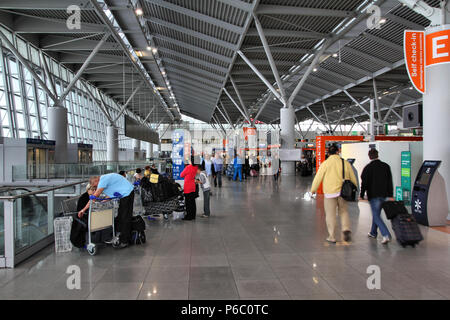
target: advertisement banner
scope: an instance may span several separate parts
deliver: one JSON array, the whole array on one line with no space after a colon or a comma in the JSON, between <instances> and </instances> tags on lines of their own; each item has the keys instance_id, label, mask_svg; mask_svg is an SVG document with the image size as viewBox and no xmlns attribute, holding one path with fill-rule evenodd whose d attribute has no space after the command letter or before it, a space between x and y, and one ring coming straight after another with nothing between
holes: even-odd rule
<instances>
[{"instance_id":1,"label":"advertisement banner","mask_svg":"<svg viewBox=\"0 0 450 320\"><path fill-rule=\"evenodd\" d=\"M172 176L174 180L181 180L180 174L184 169L184 130L178 129L173 132L172 137Z\"/></svg>"},{"instance_id":2,"label":"advertisement banner","mask_svg":"<svg viewBox=\"0 0 450 320\"><path fill-rule=\"evenodd\" d=\"M406 206L410 204L411 189L411 152L407 151L403 151L401 154L401 188L403 193L402 197L405 202Z\"/></svg>"},{"instance_id":3,"label":"advertisement banner","mask_svg":"<svg viewBox=\"0 0 450 320\"><path fill-rule=\"evenodd\" d=\"M426 84L425 81L425 31L405 30L404 35L404 50L405 62L408 74L411 81L415 89L423 94L425 93Z\"/></svg>"}]
</instances>

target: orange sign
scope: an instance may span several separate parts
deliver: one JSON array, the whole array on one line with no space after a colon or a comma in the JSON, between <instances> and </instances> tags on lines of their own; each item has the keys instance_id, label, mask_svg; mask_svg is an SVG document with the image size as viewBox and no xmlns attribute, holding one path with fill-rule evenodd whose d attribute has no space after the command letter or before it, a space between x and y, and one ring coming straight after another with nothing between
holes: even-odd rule
<instances>
[{"instance_id":1,"label":"orange sign","mask_svg":"<svg viewBox=\"0 0 450 320\"><path fill-rule=\"evenodd\" d=\"M438 64L446 63L450 63L450 29L439 31L432 33L426 35L426 65L427 67Z\"/></svg>"},{"instance_id":2,"label":"orange sign","mask_svg":"<svg viewBox=\"0 0 450 320\"><path fill-rule=\"evenodd\" d=\"M419 31L405 30L404 35L404 48L405 62L407 69L409 77L415 89L422 93L425 93L425 86L426 88L425 79L425 32Z\"/></svg>"},{"instance_id":3,"label":"orange sign","mask_svg":"<svg viewBox=\"0 0 450 320\"><path fill-rule=\"evenodd\" d=\"M244 136L245 140L248 140L248 136L256 136L256 128L249 127L245 127L243 128Z\"/></svg>"}]
</instances>

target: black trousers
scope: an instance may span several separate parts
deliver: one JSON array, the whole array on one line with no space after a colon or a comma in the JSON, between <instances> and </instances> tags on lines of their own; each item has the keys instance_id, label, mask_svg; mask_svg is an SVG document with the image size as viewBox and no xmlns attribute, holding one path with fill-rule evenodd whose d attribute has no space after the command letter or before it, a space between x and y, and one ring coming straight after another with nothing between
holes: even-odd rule
<instances>
[{"instance_id":1,"label":"black trousers","mask_svg":"<svg viewBox=\"0 0 450 320\"><path fill-rule=\"evenodd\" d=\"M118 229L120 232L120 243L128 243L131 239L131 222L133 214L134 192L132 191L128 196L121 198L119 204L117 220L118 224Z\"/></svg>"},{"instance_id":2,"label":"black trousers","mask_svg":"<svg viewBox=\"0 0 450 320\"><path fill-rule=\"evenodd\" d=\"M185 220L192 220L196 218L196 207L195 196L195 192L190 193L186 194L185 195L185 200L186 210L187 214L186 215Z\"/></svg>"}]
</instances>

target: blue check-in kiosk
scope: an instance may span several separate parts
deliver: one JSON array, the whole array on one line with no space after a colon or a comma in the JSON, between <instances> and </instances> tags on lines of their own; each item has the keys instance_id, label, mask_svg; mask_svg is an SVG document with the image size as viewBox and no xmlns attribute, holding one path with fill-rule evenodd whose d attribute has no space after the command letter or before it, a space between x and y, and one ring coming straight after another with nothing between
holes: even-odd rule
<instances>
[{"instance_id":1,"label":"blue check-in kiosk","mask_svg":"<svg viewBox=\"0 0 450 320\"><path fill-rule=\"evenodd\" d=\"M441 161L434 161L428 160L423 162L422 166L419 171L413 188L411 206L412 212L418 223L427 226L445 226L448 213L448 205L445 182L443 178L438 171Z\"/></svg>"}]
</instances>

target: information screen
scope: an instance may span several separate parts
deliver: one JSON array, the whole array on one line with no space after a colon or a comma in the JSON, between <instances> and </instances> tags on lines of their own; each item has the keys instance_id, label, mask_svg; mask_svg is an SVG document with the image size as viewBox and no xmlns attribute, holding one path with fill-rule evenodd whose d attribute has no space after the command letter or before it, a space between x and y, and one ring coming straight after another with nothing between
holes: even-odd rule
<instances>
[{"instance_id":1,"label":"information screen","mask_svg":"<svg viewBox=\"0 0 450 320\"><path fill-rule=\"evenodd\" d=\"M431 175L430 173L423 173L420 178L418 182L419 184L424 185L428 185L429 181L430 181Z\"/></svg>"}]
</instances>

